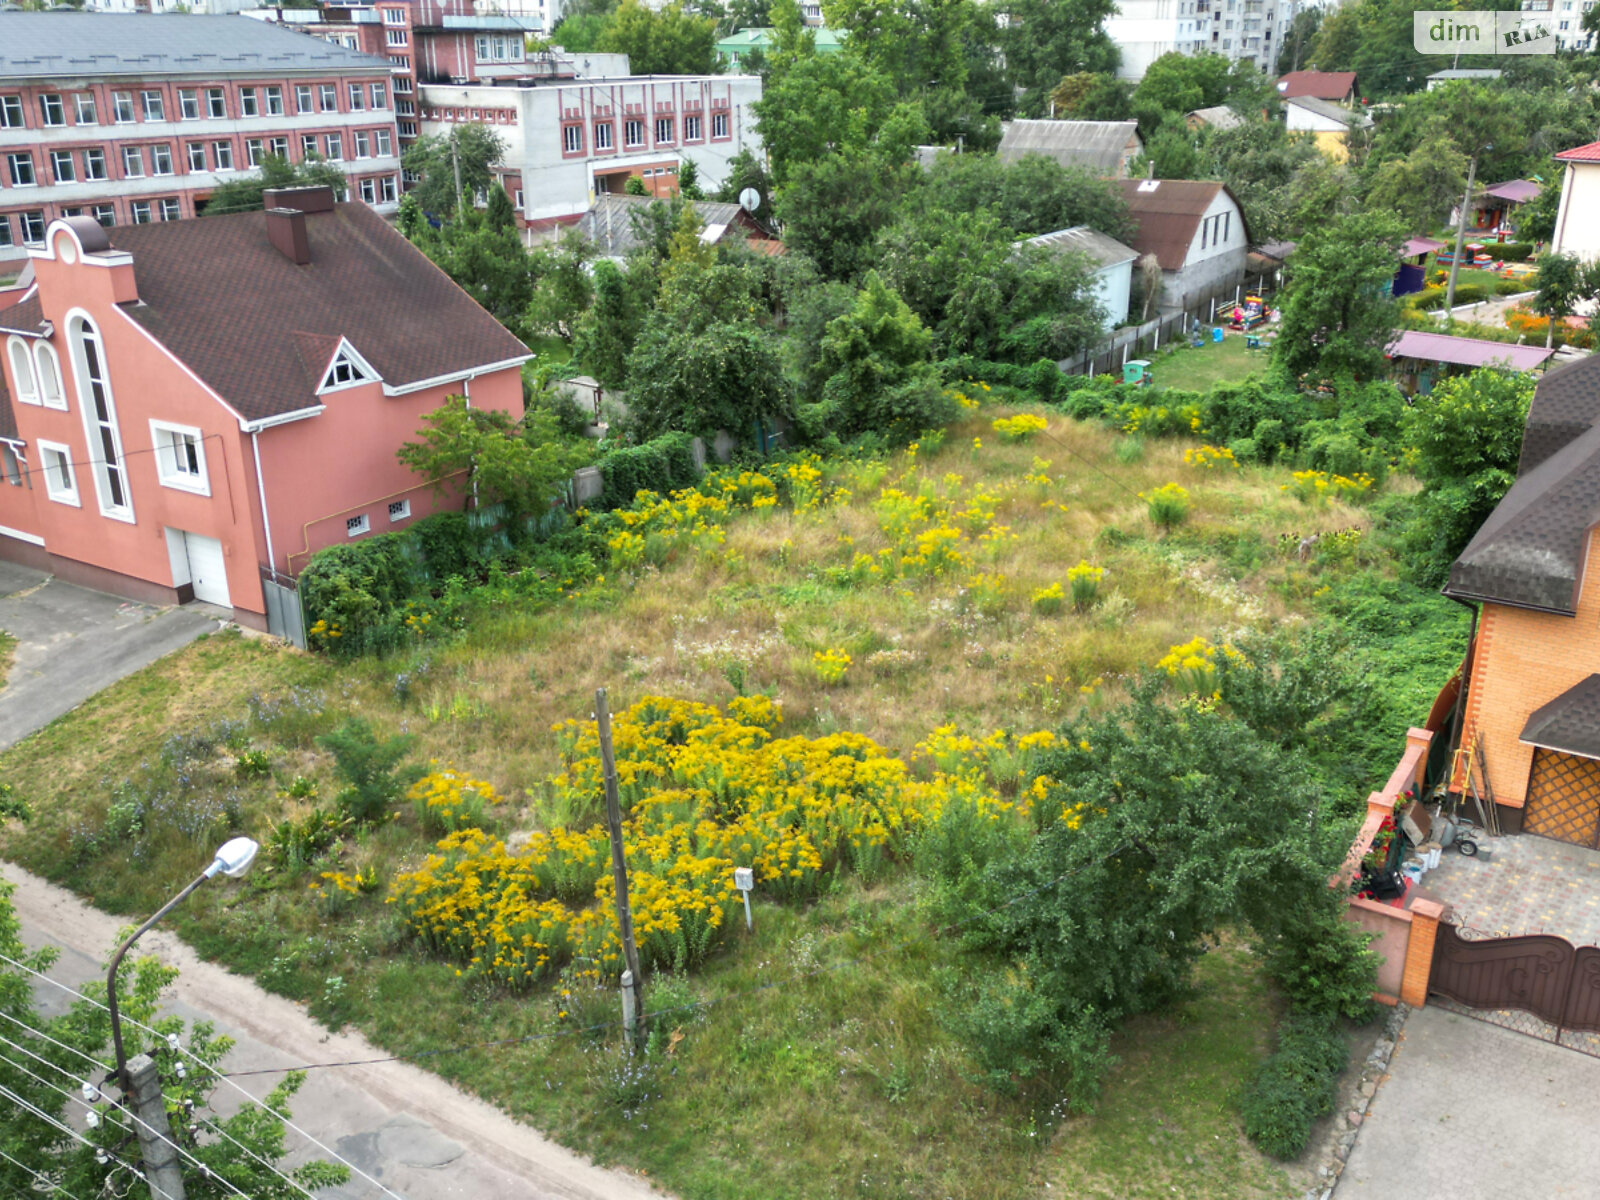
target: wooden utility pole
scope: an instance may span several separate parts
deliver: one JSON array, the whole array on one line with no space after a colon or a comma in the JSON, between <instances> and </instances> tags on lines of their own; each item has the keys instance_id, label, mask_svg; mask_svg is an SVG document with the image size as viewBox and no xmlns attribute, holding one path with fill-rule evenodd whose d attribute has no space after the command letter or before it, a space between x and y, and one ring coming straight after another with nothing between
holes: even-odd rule
<instances>
[{"instance_id":1,"label":"wooden utility pole","mask_svg":"<svg viewBox=\"0 0 1600 1200\"><path fill-rule=\"evenodd\" d=\"M631 994L624 999L625 1037L630 1051L634 1048L638 1024L643 1016L641 989L642 978L635 941L628 890L627 870L622 839L622 825L619 791L606 690L600 687L595 694L595 708L603 770L604 790L616 896L616 907L624 958L624 989Z\"/></svg>"}]
</instances>

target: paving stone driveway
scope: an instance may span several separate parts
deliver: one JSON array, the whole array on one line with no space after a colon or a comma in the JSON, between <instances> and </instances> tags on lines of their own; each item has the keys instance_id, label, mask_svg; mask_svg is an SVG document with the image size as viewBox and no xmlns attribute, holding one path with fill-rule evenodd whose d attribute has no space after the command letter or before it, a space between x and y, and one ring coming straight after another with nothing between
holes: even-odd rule
<instances>
[{"instance_id":1,"label":"paving stone driveway","mask_svg":"<svg viewBox=\"0 0 1600 1200\"><path fill-rule=\"evenodd\" d=\"M1440 866L1426 874L1420 885L1424 892L1447 904L1453 911L1453 920L1476 936L1501 937L1545 933L1561 936L1578 946L1600 945L1600 852L1527 834L1485 840L1493 849L1492 858L1463 857L1450 848L1443 853Z\"/></svg>"},{"instance_id":2,"label":"paving stone driveway","mask_svg":"<svg viewBox=\"0 0 1600 1200\"><path fill-rule=\"evenodd\" d=\"M1600 1059L1430 1005L1410 1014L1390 1064L1361 1125L1359 1136L1334 1192L1334 1200L1472 1200L1600 1196Z\"/></svg>"},{"instance_id":3,"label":"paving stone driveway","mask_svg":"<svg viewBox=\"0 0 1600 1200\"><path fill-rule=\"evenodd\" d=\"M157 608L67 584L43 572L0 561L0 628L18 639L14 661L0 694L0 751L76 707L108 685L166 655L220 624L214 615L191 608Z\"/></svg>"}]
</instances>

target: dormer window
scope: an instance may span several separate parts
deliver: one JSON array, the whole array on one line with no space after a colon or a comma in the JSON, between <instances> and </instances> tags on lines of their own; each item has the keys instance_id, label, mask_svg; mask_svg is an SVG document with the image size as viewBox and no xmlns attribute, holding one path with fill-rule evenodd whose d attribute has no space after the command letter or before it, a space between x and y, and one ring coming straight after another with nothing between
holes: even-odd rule
<instances>
[{"instance_id":1,"label":"dormer window","mask_svg":"<svg viewBox=\"0 0 1600 1200\"><path fill-rule=\"evenodd\" d=\"M376 381L377 376L354 352L347 344L341 344L330 365L318 389L320 393Z\"/></svg>"}]
</instances>

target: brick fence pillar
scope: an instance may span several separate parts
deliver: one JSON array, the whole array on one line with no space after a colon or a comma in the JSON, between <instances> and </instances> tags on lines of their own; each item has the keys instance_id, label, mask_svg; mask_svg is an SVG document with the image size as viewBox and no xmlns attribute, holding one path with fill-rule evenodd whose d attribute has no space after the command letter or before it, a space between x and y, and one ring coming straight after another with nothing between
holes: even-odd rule
<instances>
[{"instance_id":1,"label":"brick fence pillar","mask_svg":"<svg viewBox=\"0 0 1600 1200\"><path fill-rule=\"evenodd\" d=\"M1438 926L1445 910L1439 902L1418 898L1411 907L1412 922L1407 947L1399 997L1403 1003L1419 1008L1425 1005Z\"/></svg>"}]
</instances>

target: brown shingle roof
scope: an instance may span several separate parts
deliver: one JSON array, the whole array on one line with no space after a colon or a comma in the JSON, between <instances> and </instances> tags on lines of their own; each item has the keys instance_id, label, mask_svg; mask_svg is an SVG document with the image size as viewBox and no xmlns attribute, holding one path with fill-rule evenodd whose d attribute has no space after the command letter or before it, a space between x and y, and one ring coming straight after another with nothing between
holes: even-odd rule
<instances>
[{"instance_id":1,"label":"brown shingle roof","mask_svg":"<svg viewBox=\"0 0 1600 1200\"><path fill-rule=\"evenodd\" d=\"M377 214L363 204L340 204L331 212L306 216L311 263L298 267L269 244L264 211L120 228L110 232L113 248L132 254L139 301L123 309L247 420L257 420L312 407L320 372L341 335L379 373L387 387L398 388L528 356L524 346ZM310 363L325 345L329 351L321 363Z\"/></svg>"},{"instance_id":2,"label":"brown shingle roof","mask_svg":"<svg viewBox=\"0 0 1600 1200\"><path fill-rule=\"evenodd\" d=\"M1600 674L1593 674L1532 713L1519 736L1519 740L1534 745L1591 758L1600 758Z\"/></svg>"},{"instance_id":3,"label":"brown shingle roof","mask_svg":"<svg viewBox=\"0 0 1600 1200\"><path fill-rule=\"evenodd\" d=\"M1277 90L1281 99L1309 97L1331 101L1344 101L1356 86L1356 72L1326 72L1310 70L1285 73L1277 82Z\"/></svg>"},{"instance_id":4,"label":"brown shingle roof","mask_svg":"<svg viewBox=\"0 0 1600 1200\"><path fill-rule=\"evenodd\" d=\"M44 317L39 297L36 290L31 296L8 308L0 309L0 332L36 336L44 332Z\"/></svg>"},{"instance_id":5,"label":"brown shingle roof","mask_svg":"<svg viewBox=\"0 0 1600 1200\"><path fill-rule=\"evenodd\" d=\"M1527 473L1600 421L1600 355L1592 355L1548 371L1538 383L1527 420L1518 471L1519 477Z\"/></svg>"},{"instance_id":6,"label":"brown shingle roof","mask_svg":"<svg viewBox=\"0 0 1600 1200\"><path fill-rule=\"evenodd\" d=\"M1128 204L1129 214L1138 227L1130 243L1141 255L1154 254L1163 270L1181 270L1205 212L1221 190L1231 193L1224 184L1212 181L1166 180L1121 180L1116 182Z\"/></svg>"}]
</instances>

